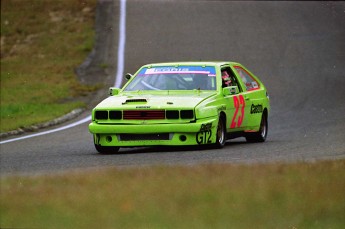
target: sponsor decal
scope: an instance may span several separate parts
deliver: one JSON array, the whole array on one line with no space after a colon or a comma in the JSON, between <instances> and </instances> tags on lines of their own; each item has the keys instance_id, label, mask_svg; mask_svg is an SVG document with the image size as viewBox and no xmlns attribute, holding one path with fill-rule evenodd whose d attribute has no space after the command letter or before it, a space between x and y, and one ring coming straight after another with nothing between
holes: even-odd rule
<instances>
[{"instance_id":1,"label":"sponsor decal","mask_svg":"<svg viewBox=\"0 0 345 229\"><path fill-rule=\"evenodd\" d=\"M200 130L201 131L196 134L196 141L199 145L202 144L207 144L211 143L212 132L211 127L212 129L212 123L205 123L207 124L202 124Z\"/></svg>"},{"instance_id":2,"label":"sponsor decal","mask_svg":"<svg viewBox=\"0 0 345 229\"><path fill-rule=\"evenodd\" d=\"M180 68L168 67L165 67L161 68L157 68L147 69L145 73L146 74L153 74L171 72L187 72L190 70L187 68Z\"/></svg>"},{"instance_id":3,"label":"sponsor decal","mask_svg":"<svg viewBox=\"0 0 345 229\"><path fill-rule=\"evenodd\" d=\"M196 141L199 145L202 144L210 144L211 142L212 131L210 130L206 130L208 131L198 132L196 135Z\"/></svg>"},{"instance_id":4,"label":"sponsor decal","mask_svg":"<svg viewBox=\"0 0 345 229\"><path fill-rule=\"evenodd\" d=\"M143 109L148 109L152 107L150 106L136 106L136 108Z\"/></svg>"},{"instance_id":5,"label":"sponsor decal","mask_svg":"<svg viewBox=\"0 0 345 229\"><path fill-rule=\"evenodd\" d=\"M259 87L256 81L253 81L252 83L252 87L256 89L259 88Z\"/></svg>"},{"instance_id":6,"label":"sponsor decal","mask_svg":"<svg viewBox=\"0 0 345 229\"><path fill-rule=\"evenodd\" d=\"M202 124L200 130L200 132L202 132L206 131L211 130L212 126L212 123L208 123L206 124Z\"/></svg>"},{"instance_id":7,"label":"sponsor decal","mask_svg":"<svg viewBox=\"0 0 345 229\"><path fill-rule=\"evenodd\" d=\"M262 113L263 112L263 108L262 104L254 105L253 103L251 106L250 114Z\"/></svg>"}]
</instances>

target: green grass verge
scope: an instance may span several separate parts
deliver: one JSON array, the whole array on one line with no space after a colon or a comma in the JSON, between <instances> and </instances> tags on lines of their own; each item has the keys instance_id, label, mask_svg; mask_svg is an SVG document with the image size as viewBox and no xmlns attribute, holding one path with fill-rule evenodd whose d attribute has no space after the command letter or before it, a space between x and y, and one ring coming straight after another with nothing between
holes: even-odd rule
<instances>
[{"instance_id":1,"label":"green grass verge","mask_svg":"<svg viewBox=\"0 0 345 229\"><path fill-rule=\"evenodd\" d=\"M203 165L187 167L150 167L119 169L107 169L38 177L9 177L1 179L1 228L266 228L326 228L339 229L345 227L345 160L312 163L253 165Z\"/></svg>"},{"instance_id":2,"label":"green grass verge","mask_svg":"<svg viewBox=\"0 0 345 229\"><path fill-rule=\"evenodd\" d=\"M52 1L46 0L1 0L1 7L1 118L0 132L4 132L50 120L63 115L78 107L86 106L83 102L73 99L97 88L84 86L79 83L73 69L81 64L93 47L94 33L94 15L96 0L71 1L67 0Z\"/></svg>"}]
</instances>

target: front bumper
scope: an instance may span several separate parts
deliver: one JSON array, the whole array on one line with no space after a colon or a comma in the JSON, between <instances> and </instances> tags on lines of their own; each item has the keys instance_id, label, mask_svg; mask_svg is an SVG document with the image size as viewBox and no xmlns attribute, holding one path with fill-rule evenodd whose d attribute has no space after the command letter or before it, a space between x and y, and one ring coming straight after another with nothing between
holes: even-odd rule
<instances>
[{"instance_id":1,"label":"front bumper","mask_svg":"<svg viewBox=\"0 0 345 229\"><path fill-rule=\"evenodd\" d=\"M117 146L121 147L142 146L165 145L193 145L210 144L216 142L216 133L218 122L218 117L205 118L194 123L172 124L153 124L131 125L123 125L99 124L92 122L89 126L89 130L94 136L95 145L108 146ZM151 140L149 136L155 136ZM165 137L161 139L159 138L164 135ZM124 136L126 135L125 140Z\"/></svg>"}]
</instances>

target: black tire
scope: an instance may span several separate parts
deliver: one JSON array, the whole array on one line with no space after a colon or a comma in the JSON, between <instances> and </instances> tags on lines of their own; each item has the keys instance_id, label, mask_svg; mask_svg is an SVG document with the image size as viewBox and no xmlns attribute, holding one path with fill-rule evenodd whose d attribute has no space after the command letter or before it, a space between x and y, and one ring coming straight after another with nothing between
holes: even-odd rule
<instances>
[{"instance_id":1,"label":"black tire","mask_svg":"<svg viewBox=\"0 0 345 229\"><path fill-rule=\"evenodd\" d=\"M95 147L97 151L101 154L114 154L118 152L120 147L106 146L96 145L95 143Z\"/></svg>"},{"instance_id":2,"label":"black tire","mask_svg":"<svg viewBox=\"0 0 345 229\"><path fill-rule=\"evenodd\" d=\"M220 116L217 129L216 136L216 140L215 147L218 148L223 148L225 145L227 139L225 122L223 116Z\"/></svg>"},{"instance_id":3,"label":"black tire","mask_svg":"<svg viewBox=\"0 0 345 229\"><path fill-rule=\"evenodd\" d=\"M247 142L265 142L266 138L267 138L268 128L268 122L266 113L264 113L261 120L260 127L259 131L254 133L248 133L246 134L246 138Z\"/></svg>"}]
</instances>

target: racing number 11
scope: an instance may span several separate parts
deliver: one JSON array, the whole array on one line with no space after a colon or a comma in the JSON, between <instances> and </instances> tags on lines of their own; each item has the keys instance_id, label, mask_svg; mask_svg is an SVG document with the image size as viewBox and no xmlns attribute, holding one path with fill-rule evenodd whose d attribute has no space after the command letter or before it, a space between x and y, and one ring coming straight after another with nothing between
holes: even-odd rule
<instances>
[{"instance_id":1,"label":"racing number 11","mask_svg":"<svg viewBox=\"0 0 345 229\"><path fill-rule=\"evenodd\" d=\"M234 115L232 119L231 126L229 127L233 128L240 127L244 118L244 114L245 102L243 95L238 95L240 96L235 96L233 97L234 103L235 111ZM241 107L241 112L239 115L239 110Z\"/></svg>"}]
</instances>

